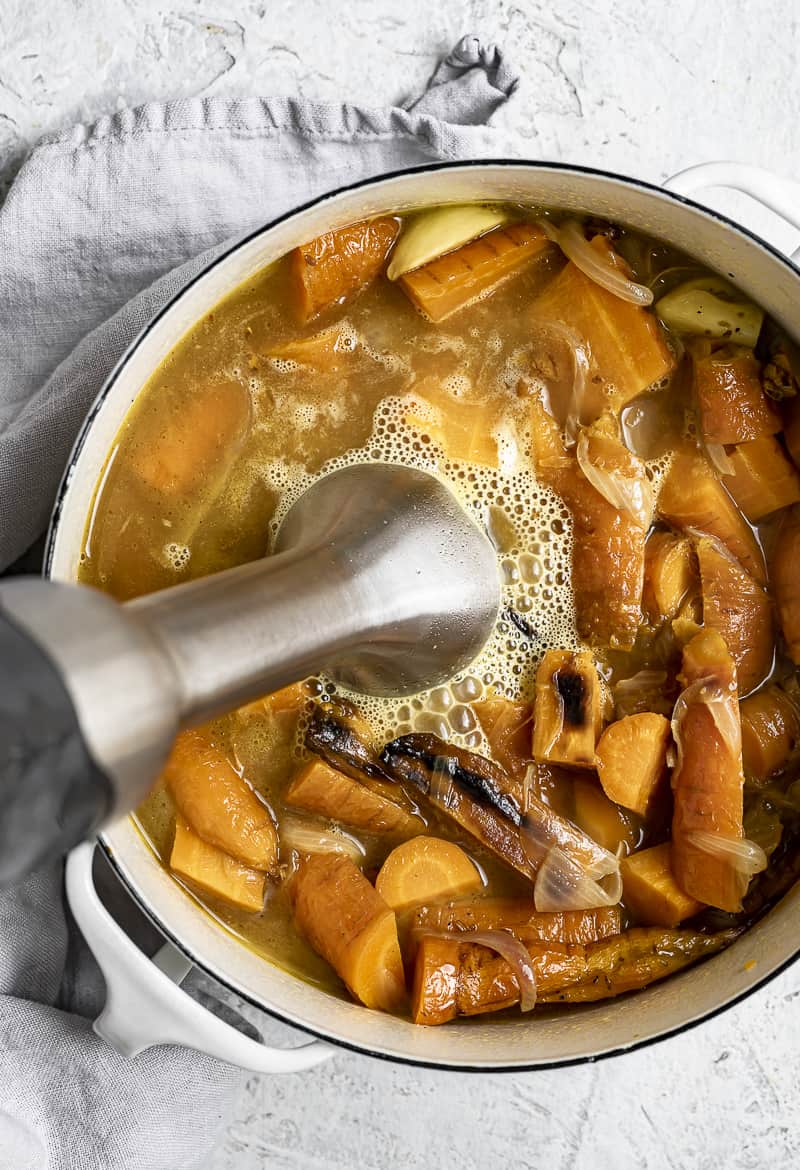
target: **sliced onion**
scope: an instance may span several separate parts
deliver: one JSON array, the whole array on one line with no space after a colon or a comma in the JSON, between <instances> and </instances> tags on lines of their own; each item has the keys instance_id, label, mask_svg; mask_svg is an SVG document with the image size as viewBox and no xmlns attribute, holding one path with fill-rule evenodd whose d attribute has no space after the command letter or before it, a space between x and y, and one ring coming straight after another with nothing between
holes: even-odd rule
<instances>
[{"instance_id":1,"label":"sliced onion","mask_svg":"<svg viewBox=\"0 0 800 1170\"><path fill-rule=\"evenodd\" d=\"M539 220L538 224L548 237L559 245L564 254L590 279L620 299L641 306L647 306L653 303L654 295L651 289L628 278L616 263L594 249L586 239L581 224L575 220L566 221L560 228L545 220Z\"/></svg>"},{"instance_id":2,"label":"sliced onion","mask_svg":"<svg viewBox=\"0 0 800 1170\"><path fill-rule=\"evenodd\" d=\"M425 936L452 940L460 943L467 942L483 946L497 952L512 968L520 993L520 1008L522 1012L530 1011L536 1006L537 990L535 971L529 951L515 935L506 930L480 930L454 931L423 929L414 932L420 937Z\"/></svg>"},{"instance_id":3,"label":"sliced onion","mask_svg":"<svg viewBox=\"0 0 800 1170\"><path fill-rule=\"evenodd\" d=\"M429 787L429 795L432 801L445 809L450 809L455 792L453 773L450 758L437 755L432 766Z\"/></svg>"},{"instance_id":4,"label":"sliced onion","mask_svg":"<svg viewBox=\"0 0 800 1170\"><path fill-rule=\"evenodd\" d=\"M601 880L619 871L619 862L612 854L571 821L561 816L538 799L531 797L529 801L529 810L520 823L519 840L525 854L535 870L544 863L554 848L558 849L575 865L592 880Z\"/></svg>"},{"instance_id":5,"label":"sliced onion","mask_svg":"<svg viewBox=\"0 0 800 1170\"><path fill-rule=\"evenodd\" d=\"M704 853L730 863L737 872L750 877L765 870L768 863L765 851L755 842L746 838L733 838L709 831L695 830L686 834L686 842Z\"/></svg>"},{"instance_id":6,"label":"sliced onion","mask_svg":"<svg viewBox=\"0 0 800 1170\"><path fill-rule=\"evenodd\" d=\"M640 477L625 475L618 471L610 471L592 462L589 453L589 437L586 431L582 431L578 440L576 453L579 466L585 477L600 494L617 510L627 512L644 528L648 528L651 522L654 506L652 486L643 469Z\"/></svg>"},{"instance_id":7,"label":"sliced onion","mask_svg":"<svg viewBox=\"0 0 800 1170\"><path fill-rule=\"evenodd\" d=\"M619 681L613 687L615 710L618 718L633 714L657 710L656 704L663 706L666 714L671 712L672 704L665 700L663 692L667 679L667 674L664 670L642 669L634 675Z\"/></svg>"},{"instance_id":8,"label":"sliced onion","mask_svg":"<svg viewBox=\"0 0 800 1170\"><path fill-rule=\"evenodd\" d=\"M534 900L537 911L558 912L606 907L618 904L622 895L622 881L618 860L614 858L614 869L603 878L596 880L590 876L586 869L574 861L559 846L553 846L537 872L534 888Z\"/></svg>"},{"instance_id":9,"label":"sliced onion","mask_svg":"<svg viewBox=\"0 0 800 1170\"><path fill-rule=\"evenodd\" d=\"M710 460L718 472L724 476L735 475L735 469L722 444L714 442L707 442L705 444L706 452Z\"/></svg>"},{"instance_id":10,"label":"sliced onion","mask_svg":"<svg viewBox=\"0 0 800 1170\"><path fill-rule=\"evenodd\" d=\"M570 352L573 365L573 381L564 417L558 417L562 412L552 409L550 411L564 427L567 444L571 446L575 443L581 423L585 421L583 415L583 408L590 365L590 349L586 340L573 328L565 323L555 319L534 314L531 319L534 329L538 328L542 331L549 331L561 341ZM551 408L555 405L552 400L553 395L548 395Z\"/></svg>"},{"instance_id":11,"label":"sliced onion","mask_svg":"<svg viewBox=\"0 0 800 1170\"><path fill-rule=\"evenodd\" d=\"M305 818L282 817L280 823L280 838L282 847L299 854L330 852L337 852L345 854L358 864L363 862L366 850L356 838L338 827L324 828Z\"/></svg>"}]
</instances>

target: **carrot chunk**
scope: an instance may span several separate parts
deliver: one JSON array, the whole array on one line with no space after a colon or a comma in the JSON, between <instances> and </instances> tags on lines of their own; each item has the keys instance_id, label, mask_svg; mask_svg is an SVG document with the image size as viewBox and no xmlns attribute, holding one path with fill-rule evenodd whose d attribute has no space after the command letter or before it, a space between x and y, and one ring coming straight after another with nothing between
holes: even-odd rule
<instances>
[{"instance_id":1,"label":"carrot chunk","mask_svg":"<svg viewBox=\"0 0 800 1170\"><path fill-rule=\"evenodd\" d=\"M264 872L243 864L235 858L203 840L193 831L182 817L178 815L176 819L175 834L169 865L171 870L192 885L236 908L251 912L260 912L263 907L265 894L266 876Z\"/></svg>"},{"instance_id":2,"label":"carrot chunk","mask_svg":"<svg viewBox=\"0 0 800 1170\"><path fill-rule=\"evenodd\" d=\"M672 828L672 867L676 880L685 893L706 904L731 912L738 912L749 881L729 851L708 848L709 839L735 843L743 839L743 780L740 721L735 664L719 632L703 629L684 647L681 681L685 688L676 705L674 724L680 759L672 775L674 806Z\"/></svg>"},{"instance_id":3,"label":"carrot chunk","mask_svg":"<svg viewBox=\"0 0 800 1170\"><path fill-rule=\"evenodd\" d=\"M800 507L795 506L784 517L775 548L772 564L772 582L781 627L790 657L796 664L800 664Z\"/></svg>"},{"instance_id":4,"label":"carrot chunk","mask_svg":"<svg viewBox=\"0 0 800 1170\"><path fill-rule=\"evenodd\" d=\"M420 906L414 913L412 923L417 932L425 929L467 932L477 930L509 930L524 941L555 941L565 943L586 943L621 933L621 913L619 905L587 910L555 912L536 912L533 898L495 897L472 897L441 904Z\"/></svg>"},{"instance_id":5,"label":"carrot chunk","mask_svg":"<svg viewBox=\"0 0 800 1170\"><path fill-rule=\"evenodd\" d=\"M612 854L617 854L621 848L626 855L634 848L637 835L637 827L632 816L608 797L594 778L589 779L579 778L574 781L574 810L572 820L594 840Z\"/></svg>"},{"instance_id":6,"label":"carrot chunk","mask_svg":"<svg viewBox=\"0 0 800 1170\"><path fill-rule=\"evenodd\" d=\"M543 231L533 225L519 223L495 229L451 252L399 277L398 282L414 305L433 321L438 322L495 288L499 284L531 263L549 258L553 250Z\"/></svg>"},{"instance_id":7,"label":"carrot chunk","mask_svg":"<svg viewBox=\"0 0 800 1170\"><path fill-rule=\"evenodd\" d=\"M739 346L726 346L720 349L696 359L694 363L695 388L700 412L702 433L707 440L723 444L738 443L777 433L781 428L780 417L763 392L760 376L760 365L751 348Z\"/></svg>"},{"instance_id":8,"label":"carrot chunk","mask_svg":"<svg viewBox=\"0 0 800 1170\"><path fill-rule=\"evenodd\" d=\"M654 798L665 780L667 751L671 740L670 724L665 716L651 712L628 715L612 723L604 731L597 745L596 753L598 777L605 793L614 802L632 810L644 817L648 816Z\"/></svg>"},{"instance_id":9,"label":"carrot chunk","mask_svg":"<svg viewBox=\"0 0 800 1170\"><path fill-rule=\"evenodd\" d=\"M722 476L722 481L740 509L751 523L756 523L777 510L800 502L800 475L787 457L781 444L772 436L763 436L752 441L739 444L726 453L733 470L731 474Z\"/></svg>"},{"instance_id":10,"label":"carrot chunk","mask_svg":"<svg viewBox=\"0 0 800 1170\"><path fill-rule=\"evenodd\" d=\"M483 884L480 873L463 849L453 842L433 837L419 836L396 847L385 860L377 876L375 887L377 892L392 909L399 912L426 901L458 896L480 889Z\"/></svg>"},{"instance_id":11,"label":"carrot chunk","mask_svg":"<svg viewBox=\"0 0 800 1170\"><path fill-rule=\"evenodd\" d=\"M532 705L525 702L513 702L502 697L493 697L473 702L472 708L487 739L492 756L509 775L516 777L524 773L532 761L531 742L531 729L533 717Z\"/></svg>"},{"instance_id":12,"label":"carrot chunk","mask_svg":"<svg viewBox=\"0 0 800 1170\"><path fill-rule=\"evenodd\" d=\"M357 338L351 330L340 323L305 338L293 339L286 342L267 354L271 359L284 362L294 362L321 372L332 372L350 359L357 348Z\"/></svg>"},{"instance_id":13,"label":"carrot chunk","mask_svg":"<svg viewBox=\"0 0 800 1170\"><path fill-rule=\"evenodd\" d=\"M148 416L129 451L129 464L145 488L169 497L189 497L225 475L232 466L248 432L251 414L250 397L245 386L232 378L196 386L191 393L166 400L157 418Z\"/></svg>"},{"instance_id":14,"label":"carrot chunk","mask_svg":"<svg viewBox=\"0 0 800 1170\"><path fill-rule=\"evenodd\" d=\"M749 696L740 703L743 763L746 775L752 779L763 782L785 766L800 740L800 713L785 691L773 684Z\"/></svg>"},{"instance_id":15,"label":"carrot chunk","mask_svg":"<svg viewBox=\"0 0 800 1170\"><path fill-rule=\"evenodd\" d=\"M440 382L433 378L425 378L417 382L404 400L404 420L407 426L412 427L427 435L441 446L449 458L495 468L499 467L498 441L494 432L500 422L500 415L495 405L487 402L475 402L454 397Z\"/></svg>"},{"instance_id":16,"label":"carrot chunk","mask_svg":"<svg viewBox=\"0 0 800 1170\"><path fill-rule=\"evenodd\" d=\"M547 650L537 671L535 689L533 738L533 755L536 761L567 765L579 768L593 768L595 763L595 746L601 723L600 684L593 656L587 651Z\"/></svg>"},{"instance_id":17,"label":"carrot chunk","mask_svg":"<svg viewBox=\"0 0 800 1170\"><path fill-rule=\"evenodd\" d=\"M339 853L312 854L302 859L290 887L296 926L314 948L336 971L354 997L367 1006L391 1012L399 1008L405 997L405 980L394 912L390 909L353 862Z\"/></svg>"},{"instance_id":18,"label":"carrot chunk","mask_svg":"<svg viewBox=\"0 0 800 1170\"><path fill-rule=\"evenodd\" d=\"M423 821L380 793L372 790L319 759L306 763L293 779L284 796L285 803L312 813L328 817L350 827L361 829L371 833L400 833L409 834L421 832L425 827Z\"/></svg>"},{"instance_id":19,"label":"carrot chunk","mask_svg":"<svg viewBox=\"0 0 800 1170\"><path fill-rule=\"evenodd\" d=\"M649 387L665 378L674 368L674 359L667 345L660 325L651 311L622 300L592 280L570 262L532 303L537 316L560 321L575 330L586 341L590 356L590 370L581 414L584 421L593 422L610 404L617 411ZM624 268L624 262L615 254L605 237L595 236L590 245Z\"/></svg>"},{"instance_id":20,"label":"carrot chunk","mask_svg":"<svg viewBox=\"0 0 800 1170\"><path fill-rule=\"evenodd\" d=\"M544 942L527 945L537 984L537 1002L593 1002L645 987L723 949L735 936L731 931L708 934L658 927L638 928L584 946ZM412 993L412 1018L416 1024L439 1025L461 1016L469 1016L508 1008L519 1001L520 992L513 966L490 950L464 940L422 936L417 952Z\"/></svg>"},{"instance_id":21,"label":"carrot chunk","mask_svg":"<svg viewBox=\"0 0 800 1170\"><path fill-rule=\"evenodd\" d=\"M290 252L290 275L292 295L296 314L301 321L309 321L326 310L351 300L379 275L399 230L399 221L393 217L382 217L357 223L325 234Z\"/></svg>"},{"instance_id":22,"label":"carrot chunk","mask_svg":"<svg viewBox=\"0 0 800 1170\"><path fill-rule=\"evenodd\" d=\"M179 811L197 835L205 841L254 869L270 871L277 865L278 853L277 833L269 810L246 781L237 773L225 755L198 731L185 731L178 736L164 770L164 779Z\"/></svg>"},{"instance_id":23,"label":"carrot chunk","mask_svg":"<svg viewBox=\"0 0 800 1170\"><path fill-rule=\"evenodd\" d=\"M671 532L655 531L648 538L645 548L645 566L643 596L643 605L649 620L655 627L677 616L684 602L699 585L694 552L690 538Z\"/></svg>"},{"instance_id":24,"label":"carrot chunk","mask_svg":"<svg viewBox=\"0 0 800 1170\"><path fill-rule=\"evenodd\" d=\"M684 920L698 913L703 908L702 903L687 895L676 882L671 866L671 846L668 841L660 845L638 851L621 860L620 869L623 881L623 900L638 921L646 925L674 927Z\"/></svg>"},{"instance_id":25,"label":"carrot chunk","mask_svg":"<svg viewBox=\"0 0 800 1170\"><path fill-rule=\"evenodd\" d=\"M766 568L762 551L752 531L708 463L697 451L685 451L676 456L664 481L658 500L658 510L662 518L679 529L696 529L720 540L748 572L762 585L766 580Z\"/></svg>"},{"instance_id":26,"label":"carrot chunk","mask_svg":"<svg viewBox=\"0 0 800 1170\"><path fill-rule=\"evenodd\" d=\"M771 670L774 650L772 607L766 592L730 554L719 541L701 537L696 544L701 581L704 626L720 633L735 663L740 694L744 695L755 689Z\"/></svg>"}]
</instances>

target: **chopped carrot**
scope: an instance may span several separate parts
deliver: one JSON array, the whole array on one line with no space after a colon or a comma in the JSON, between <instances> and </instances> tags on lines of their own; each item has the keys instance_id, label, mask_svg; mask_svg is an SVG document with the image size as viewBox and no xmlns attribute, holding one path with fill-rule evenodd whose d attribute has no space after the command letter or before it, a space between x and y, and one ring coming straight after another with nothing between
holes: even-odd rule
<instances>
[{"instance_id":1,"label":"chopped carrot","mask_svg":"<svg viewBox=\"0 0 800 1170\"><path fill-rule=\"evenodd\" d=\"M611 800L646 817L651 809L653 801L666 778L668 748L671 741L670 722L665 716L651 712L628 715L610 724L601 735L596 751L598 777L604 791Z\"/></svg>"},{"instance_id":2,"label":"chopped carrot","mask_svg":"<svg viewBox=\"0 0 800 1170\"><path fill-rule=\"evenodd\" d=\"M705 627L720 633L735 663L740 694L747 694L761 684L771 670L774 652L772 606L766 592L718 541L702 537L696 543L702 590L703 618Z\"/></svg>"},{"instance_id":3,"label":"chopped carrot","mask_svg":"<svg viewBox=\"0 0 800 1170\"><path fill-rule=\"evenodd\" d=\"M785 766L800 741L800 712L783 689L775 684L768 686L749 696L740 703L743 764L746 776L761 783Z\"/></svg>"},{"instance_id":4,"label":"chopped carrot","mask_svg":"<svg viewBox=\"0 0 800 1170\"><path fill-rule=\"evenodd\" d=\"M659 928L637 928L584 946L545 942L527 945L537 984L537 1002L592 1002L636 990L666 977L719 950L733 940L731 931L709 934ZM416 1024L439 1025L456 1018L505 1009L519 1002L520 992L513 966L485 947L457 938L452 940L428 935L421 937L416 958L412 996L412 1018Z\"/></svg>"},{"instance_id":5,"label":"chopped carrot","mask_svg":"<svg viewBox=\"0 0 800 1170\"><path fill-rule=\"evenodd\" d=\"M294 250L290 255L290 270L291 290L296 314L301 321L309 321L326 310L351 300L379 275L399 231L399 221L393 217L383 217L364 221L327 233Z\"/></svg>"},{"instance_id":6,"label":"chopped carrot","mask_svg":"<svg viewBox=\"0 0 800 1170\"><path fill-rule=\"evenodd\" d=\"M250 396L244 384L233 378L193 384L191 392L163 400L158 414L146 419L128 453L128 464L146 489L171 497L189 497L201 490L232 466L248 432L251 415Z\"/></svg>"},{"instance_id":7,"label":"chopped carrot","mask_svg":"<svg viewBox=\"0 0 800 1170\"><path fill-rule=\"evenodd\" d=\"M494 404L483 402L473 402L456 398L435 378L426 378L418 381L404 400L404 420L407 425L427 435L441 446L449 458L495 468L499 467L498 441L493 432L500 422L500 416Z\"/></svg>"},{"instance_id":8,"label":"chopped carrot","mask_svg":"<svg viewBox=\"0 0 800 1170\"><path fill-rule=\"evenodd\" d=\"M763 436L755 440L738 444L727 452L727 458L732 467L732 474L722 476L722 481L740 509L751 523L756 523L777 510L800 502L800 475L787 457L781 444L772 436Z\"/></svg>"},{"instance_id":9,"label":"chopped carrot","mask_svg":"<svg viewBox=\"0 0 800 1170\"><path fill-rule=\"evenodd\" d=\"M656 626L677 616L684 602L699 585L694 552L691 541L686 537L669 531L654 531L647 540L645 548L645 566L643 596L643 606L651 623Z\"/></svg>"},{"instance_id":10,"label":"chopped carrot","mask_svg":"<svg viewBox=\"0 0 800 1170\"><path fill-rule=\"evenodd\" d=\"M283 343L277 348L270 351L268 356L276 361L295 362L319 371L331 372L335 370L355 352L357 341L351 330L340 323L305 338L293 339Z\"/></svg>"},{"instance_id":11,"label":"chopped carrot","mask_svg":"<svg viewBox=\"0 0 800 1170\"><path fill-rule=\"evenodd\" d=\"M665 478L658 500L658 509L662 518L682 530L695 529L717 538L761 585L766 582L766 570L763 553L753 533L707 461L697 451L684 451L675 457Z\"/></svg>"},{"instance_id":12,"label":"chopped carrot","mask_svg":"<svg viewBox=\"0 0 800 1170\"><path fill-rule=\"evenodd\" d=\"M460 896L480 889L483 883L480 873L463 849L453 842L434 837L418 836L398 846L388 855L378 874L375 885L376 891L393 910L399 912L426 901Z\"/></svg>"},{"instance_id":13,"label":"chopped carrot","mask_svg":"<svg viewBox=\"0 0 800 1170\"><path fill-rule=\"evenodd\" d=\"M592 280L570 262L533 302L533 309L537 316L560 321L572 328L587 342L590 355L590 369L581 413L584 421L593 421L610 405L617 411L652 385L661 381L671 373L675 363L657 319L651 311L622 300ZM606 239L598 234L590 245L618 266L625 267Z\"/></svg>"},{"instance_id":14,"label":"chopped carrot","mask_svg":"<svg viewBox=\"0 0 800 1170\"><path fill-rule=\"evenodd\" d=\"M659 845L635 852L621 861L620 870L623 880L623 899L626 905L640 923L655 926L675 927L682 921L700 912L704 905L685 893L677 883L671 869L671 846L669 841Z\"/></svg>"},{"instance_id":15,"label":"chopped carrot","mask_svg":"<svg viewBox=\"0 0 800 1170\"><path fill-rule=\"evenodd\" d=\"M573 819L593 840L615 855L621 847L626 855L634 848L638 830L632 816L607 796L595 779L577 778L574 783L574 808Z\"/></svg>"},{"instance_id":16,"label":"chopped carrot","mask_svg":"<svg viewBox=\"0 0 800 1170\"><path fill-rule=\"evenodd\" d=\"M532 449L536 474L540 481L560 494L563 490L568 478L575 474L575 459L566 450L560 426L546 408L539 394L535 392L531 397L530 402ZM524 385L519 383L518 393L524 392Z\"/></svg>"},{"instance_id":17,"label":"chopped carrot","mask_svg":"<svg viewBox=\"0 0 800 1170\"><path fill-rule=\"evenodd\" d=\"M241 716L248 717L252 715L265 715L281 719L285 717L290 718L299 716L310 701L310 697L304 683L298 682L271 693L238 708L237 713Z\"/></svg>"},{"instance_id":18,"label":"chopped carrot","mask_svg":"<svg viewBox=\"0 0 800 1170\"><path fill-rule=\"evenodd\" d=\"M423 821L380 793L372 790L317 758L304 765L293 779L284 796L286 804L338 821L344 825L373 833L419 833L426 828Z\"/></svg>"},{"instance_id":19,"label":"chopped carrot","mask_svg":"<svg viewBox=\"0 0 800 1170\"><path fill-rule=\"evenodd\" d=\"M686 688L677 702L674 722L679 759L672 776L674 804L672 827L672 867L676 880L685 893L706 904L731 912L738 912L749 880L727 852L712 852L698 844L694 834L700 833L732 842L743 838L743 780L740 721L735 664L719 632L703 629L684 648L681 681Z\"/></svg>"},{"instance_id":20,"label":"chopped carrot","mask_svg":"<svg viewBox=\"0 0 800 1170\"><path fill-rule=\"evenodd\" d=\"M535 760L581 768L593 768L595 763L595 746L601 723L600 684L593 656L587 651L547 650L536 674L533 737L533 755Z\"/></svg>"},{"instance_id":21,"label":"chopped carrot","mask_svg":"<svg viewBox=\"0 0 800 1170\"><path fill-rule=\"evenodd\" d=\"M318 953L327 960L347 986L353 996L368 1007L389 1011L396 1011L405 999L405 981L395 915L352 861L340 853L312 854L302 859L290 886L296 927Z\"/></svg>"},{"instance_id":22,"label":"chopped carrot","mask_svg":"<svg viewBox=\"0 0 800 1170\"><path fill-rule=\"evenodd\" d=\"M751 348L731 345L700 357L694 361L695 386L700 412L702 433L707 440L722 444L738 443L777 433L781 428L780 417L763 392L760 375L760 365Z\"/></svg>"},{"instance_id":23,"label":"chopped carrot","mask_svg":"<svg viewBox=\"0 0 800 1170\"><path fill-rule=\"evenodd\" d=\"M266 876L264 872L243 864L238 860L200 838L180 815L176 819L174 840L169 863L170 869L179 876L206 893L223 900L233 907L250 912L260 912L263 907L265 894Z\"/></svg>"},{"instance_id":24,"label":"chopped carrot","mask_svg":"<svg viewBox=\"0 0 800 1170\"><path fill-rule=\"evenodd\" d=\"M554 251L541 228L528 224L517 223L494 229L461 247L401 276L398 281L414 305L434 322L439 322L496 287L502 282L532 263L549 259Z\"/></svg>"},{"instance_id":25,"label":"chopped carrot","mask_svg":"<svg viewBox=\"0 0 800 1170\"><path fill-rule=\"evenodd\" d=\"M784 517L775 548L772 564L772 581L780 624L790 657L796 664L800 664L800 506L794 506Z\"/></svg>"},{"instance_id":26,"label":"chopped carrot","mask_svg":"<svg viewBox=\"0 0 800 1170\"><path fill-rule=\"evenodd\" d=\"M524 702L514 702L499 696L476 701L472 704L472 708L487 739L492 756L504 770L513 776L521 776L532 761L531 742L531 728L533 716L532 704Z\"/></svg>"},{"instance_id":27,"label":"chopped carrot","mask_svg":"<svg viewBox=\"0 0 800 1170\"><path fill-rule=\"evenodd\" d=\"M198 731L184 731L177 737L163 774L165 781L179 811L197 835L205 841L255 869L270 871L277 865L278 853L277 833L269 810L246 781L236 772L224 753Z\"/></svg>"},{"instance_id":28,"label":"chopped carrot","mask_svg":"<svg viewBox=\"0 0 800 1170\"><path fill-rule=\"evenodd\" d=\"M558 912L536 912L533 898L511 897L472 897L442 904L421 906L414 912L412 924L417 932L425 929L469 932L475 930L509 930L524 941L555 941L565 943L586 943L621 933L621 914L619 906L605 907L595 909Z\"/></svg>"}]
</instances>

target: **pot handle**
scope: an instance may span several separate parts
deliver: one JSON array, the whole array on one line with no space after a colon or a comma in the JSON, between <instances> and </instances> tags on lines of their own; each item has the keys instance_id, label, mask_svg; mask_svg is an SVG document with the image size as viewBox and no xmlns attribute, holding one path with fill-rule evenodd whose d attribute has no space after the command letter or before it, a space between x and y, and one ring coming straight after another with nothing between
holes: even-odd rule
<instances>
[{"instance_id":1,"label":"pot handle","mask_svg":"<svg viewBox=\"0 0 800 1170\"><path fill-rule=\"evenodd\" d=\"M152 1046L177 1043L248 1070L264 1073L292 1073L310 1068L332 1057L336 1049L320 1040L287 1050L266 1046L240 1033L213 1014L181 989L180 984L193 966L177 948L167 941L151 959L140 950L104 906L95 887L92 871L94 843L84 843L72 851L66 862L66 890L70 908L105 978L107 992L105 1007L93 1024L95 1033L124 1055L132 1057Z\"/></svg>"},{"instance_id":2,"label":"pot handle","mask_svg":"<svg viewBox=\"0 0 800 1170\"><path fill-rule=\"evenodd\" d=\"M737 190L766 206L791 225L800 231L800 184L790 179L775 174L766 169L747 164L728 161L722 161L695 165L676 174L664 183L665 189L683 196L691 196L707 188L720 187ZM800 245L791 254L791 259L800 261Z\"/></svg>"}]
</instances>

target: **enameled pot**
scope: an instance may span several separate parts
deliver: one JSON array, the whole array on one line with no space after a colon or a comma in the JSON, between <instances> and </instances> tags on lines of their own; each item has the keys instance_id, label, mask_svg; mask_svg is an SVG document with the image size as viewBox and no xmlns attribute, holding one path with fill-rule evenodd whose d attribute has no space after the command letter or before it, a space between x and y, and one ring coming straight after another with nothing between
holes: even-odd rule
<instances>
[{"instance_id":1,"label":"enameled pot","mask_svg":"<svg viewBox=\"0 0 800 1170\"><path fill-rule=\"evenodd\" d=\"M362 1007L305 983L242 946L184 893L159 864L128 818L107 827L98 841L131 894L169 940L152 962L131 943L99 902L92 880L92 845L81 846L68 861L67 880L72 909L105 973L109 999L95 1029L121 1050L132 1054L154 1044L173 1042L199 1048L245 1067L265 1071L294 1071L326 1059L338 1045L394 1060L465 1070L544 1068L623 1052L682 1030L736 1002L781 970L800 953L800 891L795 888L732 947L699 966L630 997L584 1006L559 1016L498 1021L487 1018L439 1028L424 1028ZM171 301L141 332L108 380L85 423L65 474L50 533L46 572L55 579L75 581L83 535L98 478L120 424L152 372L193 324L234 288L287 251L322 232L370 216L442 202L521 200L609 218L671 243L732 280L764 308L800 343L800 272L793 262L743 227L685 198L703 186L734 186L762 200L800 229L798 187L752 168L720 163L687 171L663 189L602 172L544 163L484 161L429 166L364 182L320 199L237 242ZM291 1052L273 1050L239 1034L181 992L179 983L193 963L254 1004L318 1038Z\"/></svg>"}]
</instances>

